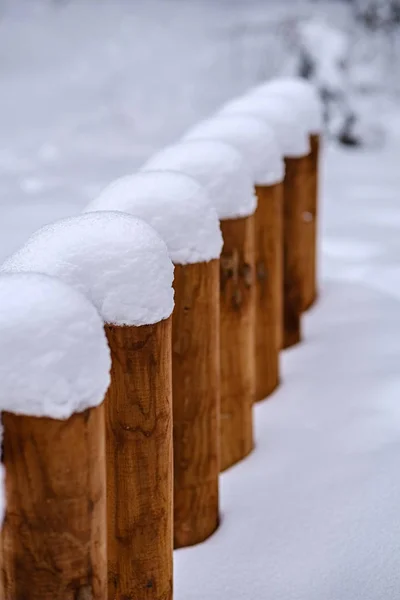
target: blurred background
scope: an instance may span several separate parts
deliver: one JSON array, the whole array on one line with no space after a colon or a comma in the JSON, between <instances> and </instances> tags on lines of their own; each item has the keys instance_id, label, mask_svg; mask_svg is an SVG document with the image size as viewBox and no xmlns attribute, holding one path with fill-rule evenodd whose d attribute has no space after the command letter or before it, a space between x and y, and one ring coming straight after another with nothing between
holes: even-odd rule
<instances>
[{"instance_id":1,"label":"blurred background","mask_svg":"<svg viewBox=\"0 0 400 600\"><path fill-rule=\"evenodd\" d=\"M29 233L45 222L77 212L110 180L135 169L157 148L176 139L190 125L214 111L221 103L266 78L284 73L294 73L313 80L318 86L325 103L326 136L332 144L351 146L355 151L384 145L386 131L396 117L395 107L400 93L400 0L145 0L1 0L0 7L0 203L2 226L1 254L8 254L24 242Z\"/></svg>"}]
</instances>

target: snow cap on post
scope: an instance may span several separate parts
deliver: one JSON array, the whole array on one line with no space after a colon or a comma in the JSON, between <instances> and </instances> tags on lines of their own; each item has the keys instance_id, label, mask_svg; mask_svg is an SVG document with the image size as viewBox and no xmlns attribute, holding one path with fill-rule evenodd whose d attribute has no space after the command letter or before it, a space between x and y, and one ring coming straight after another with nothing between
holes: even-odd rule
<instances>
[{"instance_id":1,"label":"snow cap on post","mask_svg":"<svg viewBox=\"0 0 400 600\"><path fill-rule=\"evenodd\" d=\"M156 323L170 316L173 308L173 267L165 244L153 228L144 222L121 212L110 212L89 213L55 222L38 230L19 251L6 260L0 270L8 272L34 271L56 276L85 294L93 303L106 323L118 325L133 325L137 326Z\"/></svg>"},{"instance_id":2,"label":"snow cap on post","mask_svg":"<svg viewBox=\"0 0 400 600\"><path fill-rule=\"evenodd\" d=\"M30 416L66 419L73 414L99 405L103 400L110 381L110 354L101 318L93 305L83 295L58 279L35 273L0 275L0 410Z\"/></svg>"},{"instance_id":3,"label":"snow cap on post","mask_svg":"<svg viewBox=\"0 0 400 600\"><path fill-rule=\"evenodd\" d=\"M274 79L254 88L251 94L263 96L270 96L280 97L292 102L293 108L300 111L303 116L307 129L310 134L318 134L321 132L323 123L323 109L321 99L315 86L303 79L294 77L291 77Z\"/></svg>"},{"instance_id":4,"label":"snow cap on post","mask_svg":"<svg viewBox=\"0 0 400 600\"><path fill-rule=\"evenodd\" d=\"M239 115L226 115L217 116L201 123L187 133L185 140L214 139L230 144L240 152L248 164L253 174L254 183L258 185L271 185L282 182L284 175L284 164L283 157L273 130L266 122L256 117Z\"/></svg>"},{"instance_id":5,"label":"snow cap on post","mask_svg":"<svg viewBox=\"0 0 400 600\"><path fill-rule=\"evenodd\" d=\"M248 166L239 152L231 146L223 142L212 140L192 140L182 142L164 149L151 158L144 166L142 170L172 170L181 172L193 178L204 187L220 219L232 219L249 216L255 212L257 201L254 192L252 176Z\"/></svg>"},{"instance_id":6,"label":"snow cap on post","mask_svg":"<svg viewBox=\"0 0 400 600\"><path fill-rule=\"evenodd\" d=\"M280 149L285 158L296 158L304 156L310 152L310 145L307 131L305 125L300 119L300 115L294 116L292 102L278 96L268 95L255 95L254 92L241 97L224 105L220 114L238 114L255 116L266 122L274 131Z\"/></svg>"},{"instance_id":7,"label":"snow cap on post","mask_svg":"<svg viewBox=\"0 0 400 600\"><path fill-rule=\"evenodd\" d=\"M193 179L184 174L170 171L139 172L117 179L105 188L96 199L89 204L85 212L110 210L126 212L145 221L154 228L166 243L171 260L176 264L185 264L207 262L220 256L222 245L222 237L217 214L205 190Z\"/></svg>"}]
</instances>

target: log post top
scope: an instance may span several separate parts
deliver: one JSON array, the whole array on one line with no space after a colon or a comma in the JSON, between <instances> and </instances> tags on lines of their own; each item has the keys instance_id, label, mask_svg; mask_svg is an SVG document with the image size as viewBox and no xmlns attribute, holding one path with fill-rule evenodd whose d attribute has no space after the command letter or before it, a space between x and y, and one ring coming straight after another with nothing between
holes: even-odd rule
<instances>
[{"instance_id":1,"label":"log post top","mask_svg":"<svg viewBox=\"0 0 400 600\"><path fill-rule=\"evenodd\" d=\"M154 228L166 243L171 260L176 264L190 264L209 261L219 257L222 247L222 237L217 213L206 190L194 179L183 173L160 170L156 171L141 171L119 178L106 187L96 199L88 205L85 212L115 210L125 212L135 217L142 219Z\"/></svg>"},{"instance_id":2,"label":"log post top","mask_svg":"<svg viewBox=\"0 0 400 600\"><path fill-rule=\"evenodd\" d=\"M284 177L284 160L276 136L272 128L264 121L257 116L226 114L221 114L200 123L187 133L184 139L216 139L229 144L236 148L243 156L251 169L255 184L264 185L271 185L281 182Z\"/></svg>"},{"instance_id":3,"label":"log post top","mask_svg":"<svg viewBox=\"0 0 400 600\"><path fill-rule=\"evenodd\" d=\"M154 229L144 222L122 212L102 211L60 220L37 231L24 246L7 260L0 269L4 272L39 272L58 277L82 292L91 300L105 322L121 325L137 325L152 324L168 317L173 310L173 265L169 257L166 245Z\"/></svg>"},{"instance_id":4,"label":"log post top","mask_svg":"<svg viewBox=\"0 0 400 600\"><path fill-rule=\"evenodd\" d=\"M254 213L256 206L256 199L253 187L253 178L250 169L242 155L232 146L221 141L206 139L208 140L186 140L166 148L155 155L144 165L143 170L169 169L180 171L192 177L205 188L216 210L219 219L231 219L248 216Z\"/></svg>"},{"instance_id":5,"label":"log post top","mask_svg":"<svg viewBox=\"0 0 400 600\"><path fill-rule=\"evenodd\" d=\"M81 412L99 405L103 400L109 384L110 356L102 321L95 308L82 294L57 279L33 273L3 274L0 278L0 410L21 415L59 419L67 419L77 412Z\"/></svg>"}]
</instances>

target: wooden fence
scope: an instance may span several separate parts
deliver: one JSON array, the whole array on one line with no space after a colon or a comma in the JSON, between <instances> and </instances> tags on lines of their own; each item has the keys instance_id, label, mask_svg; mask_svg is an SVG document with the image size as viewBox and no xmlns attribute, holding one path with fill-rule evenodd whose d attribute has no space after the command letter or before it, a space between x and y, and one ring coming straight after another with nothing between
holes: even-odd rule
<instances>
[{"instance_id":1,"label":"wooden fence","mask_svg":"<svg viewBox=\"0 0 400 600\"><path fill-rule=\"evenodd\" d=\"M111 379L108 391L91 404L84 393L71 412L60 416L51 404L39 411L30 405L30 392L14 405L2 383L4 490L4 520L1 534L2 598L9 600L171 600L173 596L173 550L205 541L219 526L219 473L243 460L253 451L253 403L267 399L281 384L279 357L281 350L302 341L301 317L317 298L317 223L321 109L315 89L300 79L279 79L263 84L224 108L178 143L155 156L137 173L113 183L81 215L40 230L1 267L0 287L27 272L40 273L87 298L101 315L111 355ZM80 322L60 331L54 355L39 355L35 363L42 379L47 377L56 394L67 383L73 387L75 374L85 361L67 342L84 325ZM7 322L0 317L0 330L20 332L29 311L33 320L55 301L47 291L23 313L10 309ZM35 390L35 372L30 369L14 373L8 372L26 383L26 389ZM69 364L75 358L74 371L59 375L60 364ZM51 337L55 332L41 321L40 335ZM27 347L35 330L26 329ZM35 290L34 275L29 284Z\"/></svg>"}]
</instances>

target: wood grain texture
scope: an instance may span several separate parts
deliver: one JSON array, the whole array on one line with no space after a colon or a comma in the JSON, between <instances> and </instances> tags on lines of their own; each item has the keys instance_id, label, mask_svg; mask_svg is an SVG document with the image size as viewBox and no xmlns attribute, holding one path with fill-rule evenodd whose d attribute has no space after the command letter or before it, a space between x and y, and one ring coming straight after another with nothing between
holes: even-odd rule
<instances>
[{"instance_id":1,"label":"wood grain texture","mask_svg":"<svg viewBox=\"0 0 400 600\"><path fill-rule=\"evenodd\" d=\"M107 495L108 547L108 600L172 600L172 505L173 483L172 442L172 381L171 358L171 318L155 324L138 327L106 325L106 330L112 357L111 385L105 401L106 415Z\"/></svg>"},{"instance_id":2,"label":"wood grain texture","mask_svg":"<svg viewBox=\"0 0 400 600\"><path fill-rule=\"evenodd\" d=\"M15 415L3 412L4 435L3 456L6 472L6 516L1 536L3 585L6 600L105 600L107 596L106 557L106 487L104 410L103 405L72 416L66 421Z\"/></svg>"},{"instance_id":3,"label":"wood grain texture","mask_svg":"<svg viewBox=\"0 0 400 600\"><path fill-rule=\"evenodd\" d=\"M303 223L305 240L304 243L304 273L302 299L302 309L306 310L312 306L317 297L317 264L318 242L317 238L318 234L318 188L320 141L319 135L310 135L310 141L311 151L308 157L308 174L307 178L308 184L307 204L303 216Z\"/></svg>"},{"instance_id":4,"label":"wood grain texture","mask_svg":"<svg viewBox=\"0 0 400 600\"><path fill-rule=\"evenodd\" d=\"M255 214L255 243L256 277L256 318L255 322L256 350L256 387L255 398L257 402L263 400L275 390L279 383L279 353L282 346L283 332L283 185L280 183L272 186L256 186L258 204Z\"/></svg>"},{"instance_id":5,"label":"wood grain texture","mask_svg":"<svg viewBox=\"0 0 400 600\"><path fill-rule=\"evenodd\" d=\"M254 223L256 218L252 215L244 218L220 221L223 239L223 248L221 258L220 297L221 325L220 329L221 369L221 466L223 470L235 464L249 454L254 447L253 432L253 406L255 398L255 324L256 304Z\"/></svg>"},{"instance_id":6,"label":"wood grain texture","mask_svg":"<svg viewBox=\"0 0 400 600\"><path fill-rule=\"evenodd\" d=\"M307 195L309 190L308 181L308 156L297 158L285 158L286 172L284 182L284 223L283 227L284 249L284 334L283 347L287 348L301 341L301 322L304 269L304 230L303 215L304 209L307 204Z\"/></svg>"},{"instance_id":7,"label":"wood grain texture","mask_svg":"<svg viewBox=\"0 0 400 600\"><path fill-rule=\"evenodd\" d=\"M173 370L173 420L174 442L174 544L176 548L192 545L204 541L217 529L219 522L219 479L220 463L219 444L220 400L219 321L219 259L205 263L176 265L174 282L175 296L175 306L173 314L172 352Z\"/></svg>"}]
</instances>

